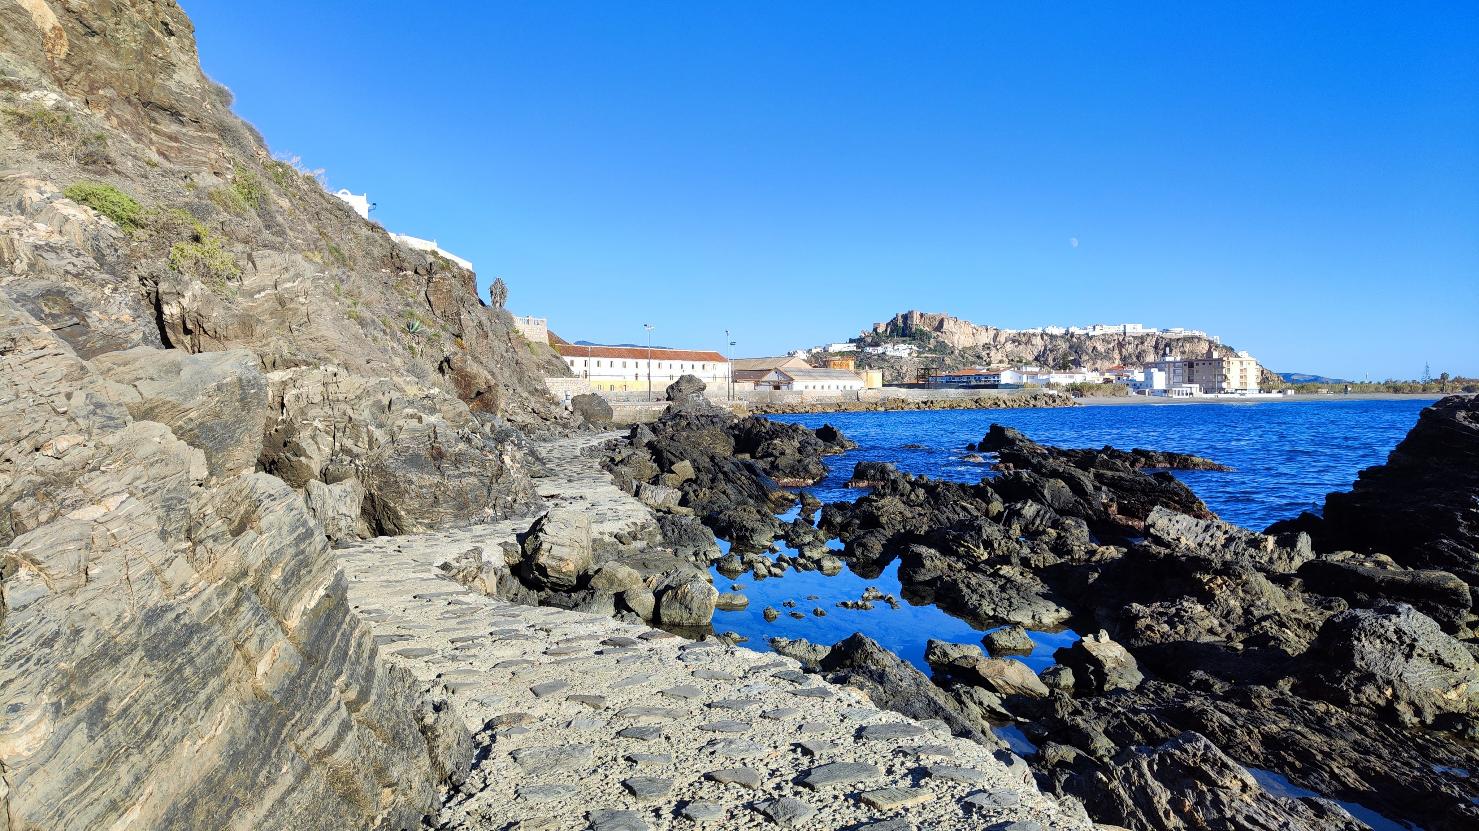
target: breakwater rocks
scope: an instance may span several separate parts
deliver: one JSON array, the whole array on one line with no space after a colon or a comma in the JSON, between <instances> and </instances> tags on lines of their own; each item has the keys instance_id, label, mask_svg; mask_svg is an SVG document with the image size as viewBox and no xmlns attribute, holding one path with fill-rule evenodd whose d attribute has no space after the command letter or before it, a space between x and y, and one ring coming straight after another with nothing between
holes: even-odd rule
<instances>
[{"instance_id":1,"label":"breakwater rocks","mask_svg":"<svg viewBox=\"0 0 1479 831\"><path fill-rule=\"evenodd\" d=\"M760 414L794 414L848 412L1001 409L1057 407L1076 406L1076 402L1068 395L1047 391L1018 392L985 394L975 397L889 397L871 401L836 401L753 403L746 405L749 412Z\"/></svg>"},{"instance_id":2,"label":"breakwater rocks","mask_svg":"<svg viewBox=\"0 0 1479 831\"><path fill-rule=\"evenodd\" d=\"M1003 474L975 485L928 480L873 463L859 466L853 478L872 489L852 503L826 504L818 526L846 543L840 556L861 574L876 573L897 557L906 600L932 603L984 626L1067 627L1094 634L1059 652L1056 665L1034 678L1020 663L984 656L978 648L933 644L927 656L939 683L959 701L961 686L974 688L983 707L1016 721L1038 749L1029 759L1045 788L1083 800L1095 820L1138 828L1191 828L1191 815L1231 827L1360 828L1344 810L1328 801L1284 799L1263 790L1241 765L1277 772L1302 787L1432 829L1465 829L1479 821L1472 771L1479 770L1479 678L1471 597L1461 576L1435 568L1406 568L1380 551L1325 550L1297 527L1263 535L1220 521L1173 476L1141 470L1148 465L1208 468L1208 461L1139 451L1051 449L995 426L979 446L1001 454ZM1401 467L1411 472L1452 465L1446 447L1470 445L1469 400L1439 402L1403 444ZM1426 551L1452 551L1468 544L1464 525L1440 522L1426 529ZM1444 497L1446 505L1476 496L1471 490ZM1437 425L1447 438L1442 444L1423 437ZM1391 474L1365 474L1369 483Z\"/></svg>"}]
</instances>

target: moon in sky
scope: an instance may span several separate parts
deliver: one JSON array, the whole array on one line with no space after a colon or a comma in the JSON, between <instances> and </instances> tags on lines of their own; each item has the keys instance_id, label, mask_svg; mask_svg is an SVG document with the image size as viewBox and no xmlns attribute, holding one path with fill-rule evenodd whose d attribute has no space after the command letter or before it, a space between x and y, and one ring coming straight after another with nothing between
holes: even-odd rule
<instances>
[{"instance_id":1,"label":"moon in sky","mask_svg":"<svg viewBox=\"0 0 1479 831\"><path fill-rule=\"evenodd\" d=\"M1069 241L1070 246L1074 248L1079 247L1079 239L1076 237L1071 237Z\"/></svg>"}]
</instances>

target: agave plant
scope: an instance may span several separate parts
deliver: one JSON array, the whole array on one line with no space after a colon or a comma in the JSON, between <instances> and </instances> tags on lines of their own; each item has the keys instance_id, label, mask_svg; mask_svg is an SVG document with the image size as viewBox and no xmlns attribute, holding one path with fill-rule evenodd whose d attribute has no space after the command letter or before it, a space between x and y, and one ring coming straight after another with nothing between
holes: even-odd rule
<instances>
[{"instance_id":1,"label":"agave plant","mask_svg":"<svg viewBox=\"0 0 1479 831\"><path fill-rule=\"evenodd\" d=\"M405 330L412 335L420 335L424 331L425 327L419 320L412 319L405 323Z\"/></svg>"}]
</instances>

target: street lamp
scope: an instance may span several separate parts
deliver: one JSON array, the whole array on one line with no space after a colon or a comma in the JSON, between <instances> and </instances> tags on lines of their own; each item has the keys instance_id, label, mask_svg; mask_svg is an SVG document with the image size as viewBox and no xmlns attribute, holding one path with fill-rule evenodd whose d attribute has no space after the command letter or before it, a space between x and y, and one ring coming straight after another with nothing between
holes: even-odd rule
<instances>
[{"instance_id":1,"label":"street lamp","mask_svg":"<svg viewBox=\"0 0 1479 831\"><path fill-rule=\"evenodd\" d=\"M652 357L651 334L654 328L651 324L644 323L643 326L647 333L647 400L651 403L652 397L651 363Z\"/></svg>"},{"instance_id":2,"label":"street lamp","mask_svg":"<svg viewBox=\"0 0 1479 831\"><path fill-rule=\"evenodd\" d=\"M727 385L727 400L733 401L733 391L734 393L732 359L733 348L736 344L736 341L730 339L730 331L725 329L725 339L727 343L727 351L728 363L726 367Z\"/></svg>"}]
</instances>

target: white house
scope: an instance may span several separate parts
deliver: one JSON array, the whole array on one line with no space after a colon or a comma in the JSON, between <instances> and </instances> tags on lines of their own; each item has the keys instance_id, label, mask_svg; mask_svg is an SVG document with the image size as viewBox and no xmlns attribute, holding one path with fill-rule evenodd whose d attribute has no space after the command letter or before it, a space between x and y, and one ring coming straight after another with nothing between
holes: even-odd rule
<instances>
[{"instance_id":1,"label":"white house","mask_svg":"<svg viewBox=\"0 0 1479 831\"><path fill-rule=\"evenodd\" d=\"M360 216L365 219L369 219L369 213L372 206L368 199L367 193L357 195L352 193L347 189L342 188L333 194L335 196L350 205L353 210Z\"/></svg>"},{"instance_id":2,"label":"white house","mask_svg":"<svg viewBox=\"0 0 1479 831\"><path fill-rule=\"evenodd\" d=\"M404 234L392 233L389 235L398 242L414 249L427 252L434 252L447 259L470 271L475 271L472 263L441 248L435 240L427 240Z\"/></svg>"}]
</instances>

